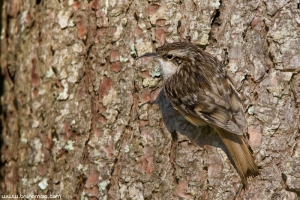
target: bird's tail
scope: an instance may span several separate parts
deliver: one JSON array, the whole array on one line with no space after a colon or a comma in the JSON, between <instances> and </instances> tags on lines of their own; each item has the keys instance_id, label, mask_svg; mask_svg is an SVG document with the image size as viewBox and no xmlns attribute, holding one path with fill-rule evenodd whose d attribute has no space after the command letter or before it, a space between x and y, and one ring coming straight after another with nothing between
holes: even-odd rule
<instances>
[{"instance_id":1,"label":"bird's tail","mask_svg":"<svg viewBox=\"0 0 300 200\"><path fill-rule=\"evenodd\" d=\"M247 144L243 135L239 135L223 130L224 129L215 128L228 150L231 157L236 167L237 171L241 178L242 183L247 187L248 187L247 177L250 176L255 176L259 174L259 171L257 166Z\"/></svg>"}]
</instances>

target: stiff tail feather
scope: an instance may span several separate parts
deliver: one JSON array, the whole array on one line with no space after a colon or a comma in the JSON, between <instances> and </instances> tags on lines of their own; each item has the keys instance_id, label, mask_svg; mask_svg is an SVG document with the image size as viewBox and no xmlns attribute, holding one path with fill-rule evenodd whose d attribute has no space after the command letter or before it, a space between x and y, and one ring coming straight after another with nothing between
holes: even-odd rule
<instances>
[{"instance_id":1,"label":"stiff tail feather","mask_svg":"<svg viewBox=\"0 0 300 200\"><path fill-rule=\"evenodd\" d=\"M215 128L215 129L221 138L227 148L232 159L236 167L237 171L241 178L242 183L246 186L246 189L248 186L247 176L255 176L259 174L259 171L257 166L247 144L246 143L244 138L243 135L239 135L223 130L224 129Z\"/></svg>"}]
</instances>

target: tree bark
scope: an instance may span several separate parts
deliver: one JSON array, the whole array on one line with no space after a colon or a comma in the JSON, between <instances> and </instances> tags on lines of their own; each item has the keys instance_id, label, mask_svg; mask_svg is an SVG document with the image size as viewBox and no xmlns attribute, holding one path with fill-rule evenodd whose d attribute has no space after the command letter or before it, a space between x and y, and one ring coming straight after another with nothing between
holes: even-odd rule
<instances>
[{"instance_id":1,"label":"tree bark","mask_svg":"<svg viewBox=\"0 0 300 200\"><path fill-rule=\"evenodd\" d=\"M219 0L211 1L189 0L181 1L139 0L62 0L54 1L6 0L2 9L1 68L4 79L4 94L1 99L2 108L1 189L0 195L59 195L63 199L271 199L297 199L300 195L300 152L299 123L300 83L300 4L298 0L272 1ZM248 124L249 143L260 169L260 175L249 180L249 189L244 189L226 149L217 134L210 127L196 127L184 120L172 107L161 89L160 73L156 64L147 58L136 61L136 57L147 52L153 52L159 46L178 41L188 41L200 46L226 64L226 69L241 95Z\"/></svg>"}]
</instances>

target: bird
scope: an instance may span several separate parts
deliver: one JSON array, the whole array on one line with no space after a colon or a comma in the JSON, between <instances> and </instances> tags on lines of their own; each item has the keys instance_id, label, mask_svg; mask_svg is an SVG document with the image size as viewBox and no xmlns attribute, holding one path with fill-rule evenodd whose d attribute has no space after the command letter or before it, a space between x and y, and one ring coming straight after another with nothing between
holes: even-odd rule
<instances>
[{"instance_id":1,"label":"bird","mask_svg":"<svg viewBox=\"0 0 300 200\"><path fill-rule=\"evenodd\" d=\"M197 126L211 126L218 134L225 145L236 167L238 173L244 186L248 188L248 176L255 176L259 174L259 169L249 148L250 148L244 135L247 130L247 124L240 96L234 86L233 82L226 73L224 64L210 54L206 52L199 47L191 43L183 42L175 42L159 47L156 52L145 53L137 58L152 57L159 63L162 78L163 86L166 96L176 110L189 122Z\"/></svg>"}]
</instances>

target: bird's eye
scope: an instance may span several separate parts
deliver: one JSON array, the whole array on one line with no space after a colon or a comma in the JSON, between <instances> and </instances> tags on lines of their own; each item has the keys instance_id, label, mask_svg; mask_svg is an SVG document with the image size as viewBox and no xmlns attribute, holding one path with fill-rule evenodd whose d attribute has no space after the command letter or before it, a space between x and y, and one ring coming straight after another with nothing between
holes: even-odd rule
<instances>
[{"instance_id":1,"label":"bird's eye","mask_svg":"<svg viewBox=\"0 0 300 200\"><path fill-rule=\"evenodd\" d=\"M167 57L168 60L170 60L174 57L173 56L172 54L168 54Z\"/></svg>"}]
</instances>

